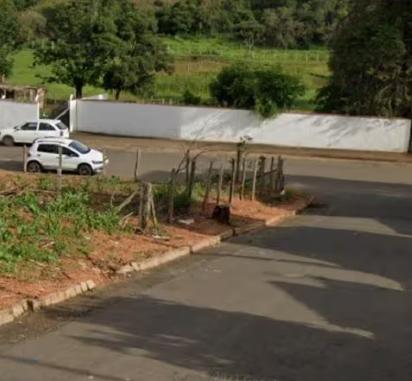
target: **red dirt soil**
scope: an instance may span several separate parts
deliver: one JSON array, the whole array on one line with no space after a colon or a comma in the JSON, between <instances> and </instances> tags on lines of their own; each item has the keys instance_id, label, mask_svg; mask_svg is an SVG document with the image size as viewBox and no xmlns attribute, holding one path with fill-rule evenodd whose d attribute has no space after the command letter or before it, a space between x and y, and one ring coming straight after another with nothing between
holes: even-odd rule
<instances>
[{"instance_id":1,"label":"red dirt soil","mask_svg":"<svg viewBox=\"0 0 412 381\"><path fill-rule=\"evenodd\" d=\"M277 217L285 216L287 212L302 209L308 200L301 196L295 196L292 200L273 206L264 204L258 201L246 201L234 200L231 209L231 227L221 224L208 217L212 214L214 204L210 204L205 214L195 208L190 214L181 218L188 219L193 219L194 223L187 225L179 222L179 218L174 225L161 224L160 233L154 234L115 234L111 235L101 232L93 232L89 238L92 251L86 256L80 256L76 258L63 258L58 263L44 264L31 263L27 268L22 268L17 276L0 276L0 310L7 308L24 299L41 297L54 292L64 290L75 284L92 279L97 284L103 284L116 280L119 276L115 273L123 266L134 262L138 262L150 257L162 254L172 249L190 246L207 237L219 235L234 227L243 227ZM13 184L10 174L0 172L0 181ZM138 226L138 221L136 217L132 217L128 222L134 226Z\"/></svg>"}]
</instances>

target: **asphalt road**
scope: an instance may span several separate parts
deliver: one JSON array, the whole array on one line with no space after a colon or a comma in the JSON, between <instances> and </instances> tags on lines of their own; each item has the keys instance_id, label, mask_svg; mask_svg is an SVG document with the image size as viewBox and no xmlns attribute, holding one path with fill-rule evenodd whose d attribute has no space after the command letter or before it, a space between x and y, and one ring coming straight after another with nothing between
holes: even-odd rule
<instances>
[{"instance_id":1,"label":"asphalt road","mask_svg":"<svg viewBox=\"0 0 412 381\"><path fill-rule=\"evenodd\" d=\"M104 381L145 380L188 380L366 381L410 381L412 377L412 217L412 167L407 165L366 163L328 160L292 159L287 162L288 182L316 195L319 203L305 214L290 220L279 227L236 239L143 277L139 277L117 288L36 314L17 324L0 329L0 381L100 380ZM153 154L153 159L144 170L144 175L153 176L164 170L159 163L166 162L172 167L177 156ZM112 155L111 171L125 176L127 152Z\"/></svg>"}]
</instances>

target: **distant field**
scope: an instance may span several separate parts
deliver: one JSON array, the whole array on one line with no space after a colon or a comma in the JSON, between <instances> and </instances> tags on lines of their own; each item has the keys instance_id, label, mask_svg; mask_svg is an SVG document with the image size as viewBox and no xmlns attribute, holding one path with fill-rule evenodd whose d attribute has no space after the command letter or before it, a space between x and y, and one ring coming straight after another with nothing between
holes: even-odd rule
<instances>
[{"instance_id":1,"label":"distant field","mask_svg":"<svg viewBox=\"0 0 412 381\"><path fill-rule=\"evenodd\" d=\"M328 50L283 50L258 48L251 50L238 43L233 43L222 39L202 38L185 39L179 38L162 38L175 60L175 71L172 75L162 74L157 75L155 89L153 98L141 99L126 93L122 96L122 100L131 100L179 103L183 92L187 89L202 98L203 102L207 103L210 99L209 90L209 84L223 67L231 63L240 61L261 65L277 65L286 72L300 77L307 87L307 92L299 101L297 108L304 110L309 110L314 108L313 100L319 88L325 84L329 73L327 64L329 57ZM8 82L19 85L37 85L43 83L40 77L49 75L48 67L32 67L33 59L32 51L27 49L19 52L15 57L14 73ZM48 90L48 98L52 100L67 100L73 91L70 87L60 84L52 83L46 85ZM103 92L104 90L88 86L85 90L85 96Z\"/></svg>"}]
</instances>

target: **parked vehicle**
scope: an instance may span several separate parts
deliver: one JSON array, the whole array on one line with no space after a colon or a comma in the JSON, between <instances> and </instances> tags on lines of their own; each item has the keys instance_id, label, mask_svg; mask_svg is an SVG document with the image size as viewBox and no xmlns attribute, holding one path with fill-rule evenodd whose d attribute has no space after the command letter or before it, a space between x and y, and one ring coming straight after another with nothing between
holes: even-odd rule
<instances>
[{"instance_id":1,"label":"parked vehicle","mask_svg":"<svg viewBox=\"0 0 412 381\"><path fill-rule=\"evenodd\" d=\"M33 173L41 172L47 170L57 170L59 167L59 147L61 147L62 153L62 171L75 172L86 177L103 171L104 166L108 164L108 159L104 157L103 153L97 150L89 148L88 146L76 140L61 138L45 138L43 139L38 139L34 142L29 151L26 166L27 171Z\"/></svg>"},{"instance_id":2,"label":"parked vehicle","mask_svg":"<svg viewBox=\"0 0 412 381\"><path fill-rule=\"evenodd\" d=\"M36 139L50 137L59 138L57 137L69 138L69 128L64 123L59 120L47 119L38 119L40 120L25 123L16 127L2 130L0 130L0 140L7 146L11 146L17 143L32 144Z\"/></svg>"}]
</instances>

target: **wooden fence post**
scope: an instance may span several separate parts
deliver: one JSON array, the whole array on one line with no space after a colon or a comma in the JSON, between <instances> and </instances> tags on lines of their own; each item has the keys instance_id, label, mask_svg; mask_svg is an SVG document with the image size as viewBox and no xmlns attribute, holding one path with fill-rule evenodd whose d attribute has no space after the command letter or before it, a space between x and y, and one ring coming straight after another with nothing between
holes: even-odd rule
<instances>
[{"instance_id":1,"label":"wooden fence post","mask_svg":"<svg viewBox=\"0 0 412 381\"><path fill-rule=\"evenodd\" d=\"M138 181L140 165L141 161L141 151L139 148L136 153L136 159L134 169L134 179L136 183Z\"/></svg>"},{"instance_id":2,"label":"wooden fence post","mask_svg":"<svg viewBox=\"0 0 412 381\"><path fill-rule=\"evenodd\" d=\"M61 192L62 188L62 176L63 158L63 149L61 145L59 145L58 148L58 168L57 172L58 180L58 192Z\"/></svg>"},{"instance_id":3,"label":"wooden fence post","mask_svg":"<svg viewBox=\"0 0 412 381\"><path fill-rule=\"evenodd\" d=\"M223 162L220 168L217 189L216 203L219 207L221 198L223 184L224 170L224 165Z\"/></svg>"},{"instance_id":4,"label":"wooden fence post","mask_svg":"<svg viewBox=\"0 0 412 381\"><path fill-rule=\"evenodd\" d=\"M271 193L274 191L276 184L276 179L275 162L275 158L273 155L272 158L270 161L270 174L269 193Z\"/></svg>"},{"instance_id":5,"label":"wooden fence post","mask_svg":"<svg viewBox=\"0 0 412 381\"><path fill-rule=\"evenodd\" d=\"M278 159L279 163L279 169L280 175L279 173L280 181L280 187L279 191L281 194L284 190L285 188L285 184L284 167L284 160L280 155Z\"/></svg>"},{"instance_id":6,"label":"wooden fence post","mask_svg":"<svg viewBox=\"0 0 412 381\"><path fill-rule=\"evenodd\" d=\"M261 194L263 194L265 189L265 185L266 181L265 176L266 158L267 157L261 156L260 159L259 178L259 190Z\"/></svg>"},{"instance_id":7,"label":"wooden fence post","mask_svg":"<svg viewBox=\"0 0 412 381\"><path fill-rule=\"evenodd\" d=\"M169 196L168 205L168 223L172 223L174 219L174 200L175 196L176 176L176 169L171 170L171 175L169 187L169 193L168 198Z\"/></svg>"},{"instance_id":8,"label":"wooden fence post","mask_svg":"<svg viewBox=\"0 0 412 381\"><path fill-rule=\"evenodd\" d=\"M282 157L280 155L278 158L276 175L275 190L277 195L281 194L281 193L284 189L285 184L284 171L283 169L284 165L284 161Z\"/></svg>"},{"instance_id":9,"label":"wooden fence post","mask_svg":"<svg viewBox=\"0 0 412 381\"><path fill-rule=\"evenodd\" d=\"M245 199L244 198L245 192L246 176L247 164L246 157L244 157L242 163L242 167L241 184L240 191L239 195L241 200Z\"/></svg>"},{"instance_id":10,"label":"wooden fence post","mask_svg":"<svg viewBox=\"0 0 412 381\"><path fill-rule=\"evenodd\" d=\"M103 154L103 168L102 172L103 176L106 176L107 172L107 167L105 161L106 156L107 158L106 151L104 148L102 152Z\"/></svg>"},{"instance_id":11,"label":"wooden fence post","mask_svg":"<svg viewBox=\"0 0 412 381\"><path fill-rule=\"evenodd\" d=\"M229 204L231 204L233 200L235 189L236 180L235 176L236 168L236 163L235 159L232 159L231 162L231 180L229 196Z\"/></svg>"},{"instance_id":12,"label":"wooden fence post","mask_svg":"<svg viewBox=\"0 0 412 381\"><path fill-rule=\"evenodd\" d=\"M237 147L236 160L235 179L235 184L239 184L240 182L240 174L242 155L241 144L238 144Z\"/></svg>"},{"instance_id":13,"label":"wooden fence post","mask_svg":"<svg viewBox=\"0 0 412 381\"><path fill-rule=\"evenodd\" d=\"M23 147L23 172L27 172L27 147L25 144Z\"/></svg>"},{"instance_id":14,"label":"wooden fence post","mask_svg":"<svg viewBox=\"0 0 412 381\"><path fill-rule=\"evenodd\" d=\"M140 230L145 231L147 227L150 214L151 210L151 204L152 184L145 182L141 184L140 203L139 214L139 220Z\"/></svg>"},{"instance_id":15,"label":"wooden fence post","mask_svg":"<svg viewBox=\"0 0 412 381\"><path fill-rule=\"evenodd\" d=\"M255 201L256 197L256 189L257 179L258 163L259 163L258 159L255 159L254 164L253 170L252 187L251 200L254 201Z\"/></svg>"},{"instance_id":16,"label":"wooden fence post","mask_svg":"<svg viewBox=\"0 0 412 381\"><path fill-rule=\"evenodd\" d=\"M185 174L186 188L190 187L189 186L190 176L190 162L191 164L190 156L190 152L188 149L186 152L185 162L186 160Z\"/></svg>"},{"instance_id":17,"label":"wooden fence post","mask_svg":"<svg viewBox=\"0 0 412 381\"><path fill-rule=\"evenodd\" d=\"M196 166L196 159L192 159L190 168L189 185L188 183L187 195L190 201L192 199L194 183L195 182Z\"/></svg>"},{"instance_id":18,"label":"wooden fence post","mask_svg":"<svg viewBox=\"0 0 412 381\"><path fill-rule=\"evenodd\" d=\"M150 189L149 196L149 206L150 210L149 212L152 219L152 221L154 229L158 229L158 221L156 213L156 209L155 207L153 189Z\"/></svg>"},{"instance_id":19,"label":"wooden fence post","mask_svg":"<svg viewBox=\"0 0 412 381\"><path fill-rule=\"evenodd\" d=\"M209 200L209 196L210 192L211 184L213 170L213 166L214 164L212 160L210 163L206 181L206 185L204 198L202 206L202 211L204 212L206 211Z\"/></svg>"}]
</instances>

